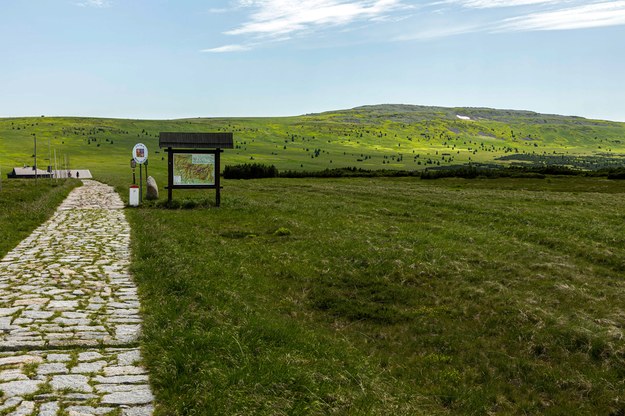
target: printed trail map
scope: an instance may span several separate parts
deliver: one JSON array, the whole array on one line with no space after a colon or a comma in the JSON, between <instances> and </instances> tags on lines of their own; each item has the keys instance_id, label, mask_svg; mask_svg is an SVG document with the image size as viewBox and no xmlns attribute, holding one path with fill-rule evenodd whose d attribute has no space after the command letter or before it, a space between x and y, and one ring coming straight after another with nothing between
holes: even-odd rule
<instances>
[{"instance_id":1,"label":"printed trail map","mask_svg":"<svg viewBox=\"0 0 625 416\"><path fill-rule=\"evenodd\" d=\"M174 155L174 164L173 169L174 185L215 185L215 154L191 154L179 153Z\"/></svg>"}]
</instances>

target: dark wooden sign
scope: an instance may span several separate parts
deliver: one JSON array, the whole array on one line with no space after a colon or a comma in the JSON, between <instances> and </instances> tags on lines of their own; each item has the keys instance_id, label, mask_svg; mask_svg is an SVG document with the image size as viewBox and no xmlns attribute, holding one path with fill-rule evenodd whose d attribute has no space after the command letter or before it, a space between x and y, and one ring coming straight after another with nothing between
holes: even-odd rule
<instances>
[{"instance_id":1,"label":"dark wooden sign","mask_svg":"<svg viewBox=\"0 0 625 416\"><path fill-rule=\"evenodd\" d=\"M219 133L199 133L177 132L161 132L159 139L159 147L164 148L206 149L208 148L219 149L231 149L234 147L233 142L233 133L229 132Z\"/></svg>"},{"instance_id":2,"label":"dark wooden sign","mask_svg":"<svg viewBox=\"0 0 625 416\"><path fill-rule=\"evenodd\" d=\"M216 189L216 205L220 207L220 155L225 148L233 148L233 133L188 133L160 132L159 147L168 149L168 203L172 201L172 189Z\"/></svg>"}]
</instances>

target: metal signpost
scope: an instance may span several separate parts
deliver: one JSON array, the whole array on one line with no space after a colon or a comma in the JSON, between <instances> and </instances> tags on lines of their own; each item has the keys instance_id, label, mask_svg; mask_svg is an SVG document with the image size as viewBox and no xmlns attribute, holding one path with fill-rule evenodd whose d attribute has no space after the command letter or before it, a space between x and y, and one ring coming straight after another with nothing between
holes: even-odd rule
<instances>
[{"instance_id":1,"label":"metal signpost","mask_svg":"<svg viewBox=\"0 0 625 416\"><path fill-rule=\"evenodd\" d=\"M142 143L137 143L133 148L132 153L133 159L136 163L140 165L139 168L140 177L139 180L139 203L143 202L142 201L142 165L147 162L148 158L148 150L146 146ZM134 182L134 174L133 176L133 184Z\"/></svg>"},{"instance_id":2,"label":"metal signpost","mask_svg":"<svg viewBox=\"0 0 625 416\"><path fill-rule=\"evenodd\" d=\"M136 169L136 162L133 157L130 161L130 166L132 170L133 184L133 185L136 184L135 167Z\"/></svg>"},{"instance_id":3,"label":"metal signpost","mask_svg":"<svg viewBox=\"0 0 625 416\"><path fill-rule=\"evenodd\" d=\"M35 184L37 184L37 144L36 135L37 134L33 133L34 145L34 162L35 180Z\"/></svg>"}]
</instances>

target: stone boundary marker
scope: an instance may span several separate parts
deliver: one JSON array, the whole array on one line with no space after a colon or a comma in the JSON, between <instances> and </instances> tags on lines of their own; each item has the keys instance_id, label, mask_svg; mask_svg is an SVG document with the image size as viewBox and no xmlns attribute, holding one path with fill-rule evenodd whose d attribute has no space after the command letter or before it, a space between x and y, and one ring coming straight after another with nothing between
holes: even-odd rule
<instances>
[{"instance_id":1,"label":"stone boundary marker","mask_svg":"<svg viewBox=\"0 0 625 416\"><path fill-rule=\"evenodd\" d=\"M130 255L130 228L122 210L124 205L112 187L90 180L83 180L83 186L73 190L50 220L43 224L0 261L0 393L0 414L53 416L119 415L136 416L151 415L153 411L153 398L138 346L141 322L136 288L129 273Z\"/></svg>"}]
</instances>

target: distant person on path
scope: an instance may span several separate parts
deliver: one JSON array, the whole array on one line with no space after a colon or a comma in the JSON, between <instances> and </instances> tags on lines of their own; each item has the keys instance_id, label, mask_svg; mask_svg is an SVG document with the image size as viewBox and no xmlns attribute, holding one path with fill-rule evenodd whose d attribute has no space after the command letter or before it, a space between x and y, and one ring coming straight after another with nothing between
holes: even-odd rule
<instances>
[{"instance_id":1,"label":"distant person on path","mask_svg":"<svg viewBox=\"0 0 625 416\"><path fill-rule=\"evenodd\" d=\"M68 171L68 178L71 178L72 177L71 172L72 171Z\"/></svg>"},{"instance_id":2,"label":"distant person on path","mask_svg":"<svg viewBox=\"0 0 625 416\"><path fill-rule=\"evenodd\" d=\"M79 171L77 171L76 174L76 178L79 178Z\"/></svg>"}]
</instances>

